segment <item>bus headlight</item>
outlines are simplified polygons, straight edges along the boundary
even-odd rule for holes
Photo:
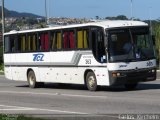
[[[112,77],[120,77],[122,75],[118,72],[113,72],[112,75]]]
[[[149,69],[149,73],[155,73],[157,71],[154,69],[150,70]]]
[[[151,72],[154,73],[155,73],[155,69],[152,69]]]

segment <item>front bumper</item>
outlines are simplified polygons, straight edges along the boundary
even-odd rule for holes
[[[141,82],[153,81],[156,80],[156,68],[150,68],[148,69],[141,69],[133,70],[115,71],[109,71],[109,75],[110,85],[120,85],[129,84]]]

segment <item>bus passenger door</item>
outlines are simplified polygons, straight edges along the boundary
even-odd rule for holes
[[[106,56],[105,50],[104,39],[104,33],[102,28],[94,27],[92,28],[91,29],[91,35],[92,47],[92,51],[95,58],[98,62],[102,63],[106,62],[106,57],[103,56]]]

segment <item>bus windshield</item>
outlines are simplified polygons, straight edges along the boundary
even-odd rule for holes
[[[108,45],[109,61],[112,62],[122,62],[139,61],[143,61],[155,58],[154,49],[152,42],[151,36],[149,31],[149,27],[136,27],[132,28],[122,28],[112,29],[108,31]]]

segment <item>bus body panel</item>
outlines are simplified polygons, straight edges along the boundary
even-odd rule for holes
[[[12,80],[12,66],[8,64],[11,62],[11,55],[5,54],[4,54],[3,58],[4,56],[4,62],[5,68],[4,66],[4,71],[6,78],[7,78],[11,80]]]
[[[12,67],[10,66],[5,66],[4,70],[5,76],[7,79],[12,80],[13,80],[12,77]]]
[[[156,67],[156,60],[154,59],[152,60],[141,61],[135,62],[125,62],[113,63],[109,63],[107,64],[108,68],[109,71],[120,70],[133,70],[147,68],[145,69],[150,68]]]
[[[4,59],[6,59],[5,64],[12,67],[7,67],[5,68],[6,78],[19,81],[27,81],[27,72],[29,69],[33,70],[36,76],[37,83],[38,82],[44,82],[63,83],[80,84],[84,84],[84,78],[85,78],[84,74],[86,70],[92,70],[95,74],[97,81],[97,85],[109,85],[108,78],[108,71],[106,67],[106,63],[104,64],[98,63],[94,58],[90,51],[83,52],[75,52],[71,51],[73,52],[54,52],[28,53],[21,53],[13,54],[11,55],[12,59],[9,61],[6,60],[11,56],[8,54],[5,54]],[[38,54],[42,54],[44,55],[42,61],[34,61],[35,54],[40,55]],[[64,55],[68,54],[67,55],[67,56]],[[89,59],[89,64],[88,62]],[[98,67],[101,66],[103,67]]]
[[[110,85],[122,85],[128,83],[126,84],[130,83],[129,84],[133,83],[144,82],[156,80],[156,60],[152,59],[154,60],[149,60],[136,62],[124,63],[120,62],[122,63],[108,63],[108,68]]]
[[[109,81],[109,77],[108,70],[106,67],[101,68],[97,67],[94,69],[94,71],[97,81],[97,85],[104,86],[109,86],[110,85]]]

